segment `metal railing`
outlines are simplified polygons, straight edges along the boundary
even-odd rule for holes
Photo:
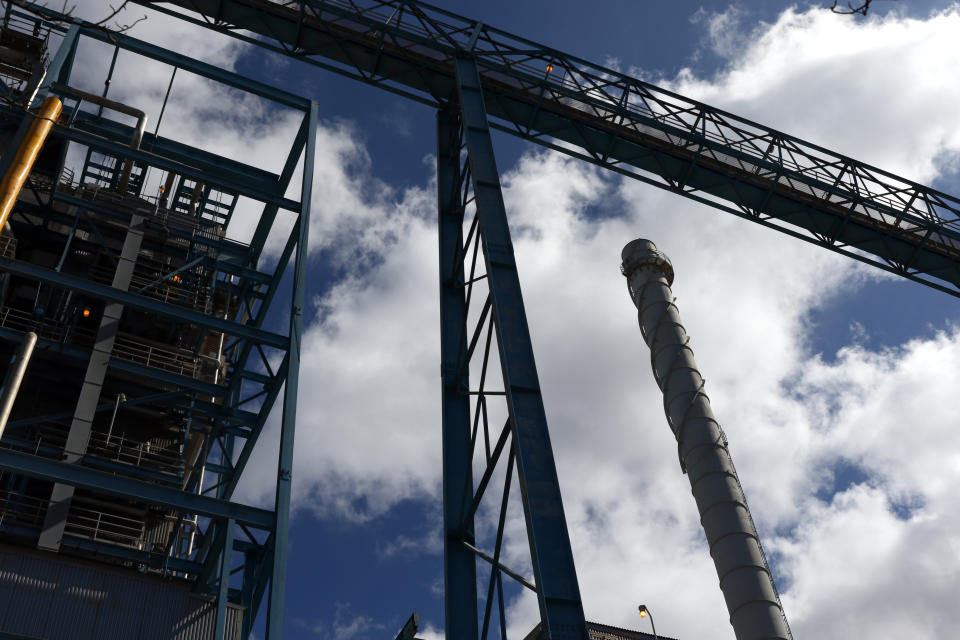
[[[109,511],[88,506],[82,506],[85,501],[89,504],[92,500],[86,500],[81,496],[75,496],[66,522],[65,533],[74,536],[125,547],[137,549],[143,548],[146,513],[145,508],[141,517],[133,517],[119,514],[114,511]]]
[[[8,80],[8,86],[18,91],[27,89],[32,78],[35,82],[41,72],[49,66],[49,59],[48,45],[50,33],[50,24],[28,19],[10,12],[4,18],[0,27],[0,75]]]
[[[217,371],[227,365],[226,361],[220,362],[208,357],[196,356],[191,350],[146,340],[123,332],[117,334],[111,356],[117,358],[204,381],[225,384],[224,375],[217,375]],[[95,340],[95,334],[92,330],[67,326],[48,319],[38,319],[26,312],[9,307],[0,307],[0,327],[12,329],[22,332],[35,331],[40,339],[87,348],[92,346]]]
[[[17,241],[14,237],[8,236],[0,236],[0,257],[13,259],[15,256],[17,245]]]
[[[22,332],[35,331],[40,339],[87,348],[92,346],[95,340],[95,333],[91,330],[79,327],[71,327],[64,323],[47,318],[38,318],[25,311],[11,307],[5,306],[0,308],[0,327],[11,329]]]
[[[164,264],[141,254],[135,265],[128,290],[161,301],[205,313],[211,313],[212,299],[209,283],[211,271],[199,265],[183,272],[177,272],[178,266]],[[91,267],[87,274],[92,281],[111,286],[115,269],[112,265],[99,264]]]
[[[200,380],[211,382],[215,381],[216,366],[207,366],[207,359],[195,356],[191,350],[147,341],[121,332],[117,337],[114,346],[112,356],[154,368],[159,369]]]
[[[87,444],[86,455],[162,473],[179,476],[184,471],[184,464],[179,446],[170,444],[162,445],[149,441],[140,441],[127,438],[124,432],[118,434],[93,431]]]
[[[466,55],[476,59],[490,117],[497,128],[708,204],[946,291],[954,290],[932,281],[960,282],[960,233],[960,199],[945,193],[646,82],[428,4],[407,0],[255,0],[241,5],[202,0],[134,0],[177,16],[183,13],[166,7],[171,4],[217,20],[210,27],[433,106],[443,107],[455,84],[454,60]],[[239,34],[244,29],[262,37],[254,38]]]
[[[143,546],[144,520],[74,504],[71,508],[66,523],[65,533],[74,536],[140,550]],[[48,500],[0,488],[0,528],[9,525],[38,529],[42,526],[49,504]]]
[[[29,527],[41,527],[49,501],[5,489],[0,489],[0,527],[11,524]]]

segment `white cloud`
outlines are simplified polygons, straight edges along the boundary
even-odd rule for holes
[[[333,620],[328,622],[321,620],[311,622],[298,618],[294,620],[297,626],[324,640],[364,640],[381,637],[388,632],[385,625],[376,621],[370,616],[354,613],[350,604],[338,602],[334,604],[334,613]]]
[[[635,605],[642,599],[656,611],[659,632],[684,638],[733,636],[685,479],[681,473],[623,279],[617,272],[620,247],[635,236],[652,237],[675,261],[678,302],[761,530],[786,588],[783,597],[798,637],[846,638],[855,623],[880,638],[909,628],[920,638],[945,635],[958,579],[956,519],[960,506],[950,492],[960,465],[946,452],[960,450],[949,413],[949,385],[960,339],[951,330],[886,353],[854,344],[829,364],[810,352],[809,311],[879,278],[875,271],[773,232],[639,185],[621,182],[555,153],[534,153],[504,173],[504,187],[566,507],[588,618],[636,628]],[[347,224],[348,254],[362,256],[365,266],[320,298],[323,313],[306,340],[296,475],[301,506],[367,519],[405,498],[437,499],[439,477],[437,321],[432,186],[399,195],[369,181],[366,165],[346,137],[344,151],[361,160],[343,174],[326,166],[340,195],[333,197],[331,231]],[[950,43],[959,19],[954,10],[923,21],[892,18],[846,23],[826,12],[789,10],[765,30],[720,76],[704,80],[683,73],[673,84],[676,89],[927,181],[939,175],[935,158],[957,150],[955,114],[941,95],[953,89],[918,78],[958,55]],[[830,502],[832,465],[840,459],[862,470],[866,480],[845,488]],[[504,561],[522,563],[526,550],[519,517],[511,517]],[[514,623],[521,632],[537,615],[529,599],[514,604]],[[893,616],[879,615],[877,602],[909,602]],[[350,225],[354,202],[370,213]],[[896,98],[880,100],[894,86],[911,87]],[[489,513],[483,512],[478,532],[489,537]]]
[[[729,64],[716,78],[697,78],[687,71],[665,84],[680,93],[724,109],[920,182],[931,182],[943,170],[935,162],[960,147],[960,116],[951,106],[960,96],[960,88],[943,80],[950,77],[960,61],[954,37],[960,27],[960,9],[955,4],[925,19],[905,18],[895,13],[875,14],[863,22],[822,10],[788,9],[766,29],[748,31],[751,37],[729,52]]]
[[[588,618],[636,628],[635,605],[642,600],[656,612],[659,632],[682,638],[733,638],[685,476],[681,474],[624,281],[617,271],[621,246],[639,235],[653,239],[675,262],[677,301],[768,549],[781,575],[785,605],[797,638],[896,637],[949,637],[960,576],[960,500],[952,489],[960,478],[960,437],[951,409],[960,335],[952,326],[893,350],[871,351],[860,338],[828,362],[811,351],[809,311],[880,279],[877,272],[782,235],[635,183],[625,183],[558,154],[537,152],[501,170],[557,463]],[[368,521],[406,499],[439,499],[439,365],[434,184],[398,193],[372,176],[366,153],[349,124],[334,121],[321,130],[314,229],[315,248],[346,275],[314,300],[320,312],[304,339],[295,475],[297,505],[316,514]],[[730,65],[714,78],[698,78],[686,71],[667,83],[678,91],[921,181],[931,181],[954,169],[942,163],[960,152],[960,88],[946,80],[960,64],[960,9],[953,8],[922,20],[888,16],[858,22],[819,10],[788,9],[772,24],[753,31],[750,43],[718,43]],[[256,499],[269,493],[274,467],[267,453],[254,460],[245,496]],[[513,605],[517,629],[529,628],[536,613],[528,598]],[[855,466],[854,481],[832,497],[836,463]],[[505,560],[522,564],[526,545],[517,533],[507,541]],[[484,510],[478,530],[489,537],[490,514]],[[518,516],[510,518],[510,531],[523,530]]]

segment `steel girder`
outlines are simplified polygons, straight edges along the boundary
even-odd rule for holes
[[[287,546],[289,526],[293,459],[303,315],[306,283],[308,248],[308,235],[312,194],[312,180],[316,150],[316,131],[318,123],[318,105],[313,101],[307,114],[307,136],[304,152],[304,175],[301,190],[301,207],[298,225],[298,235],[293,267],[293,290],[290,308],[289,329],[289,343],[286,366],[287,372],[283,398],[279,456],[275,499],[276,523],[274,534],[275,541],[270,584],[267,638],[277,640],[282,637],[283,622],[282,615],[286,582]]]
[[[490,115],[496,128],[687,197],[955,295],[960,295],[960,199],[631,77],[415,0],[308,0],[284,4],[260,0],[134,0],[139,3],[425,103],[440,106],[455,89],[454,59],[466,52],[476,57]],[[197,19],[164,6],[173,5],[201,14]]]
[[[197,513],[209,518],[231,518],[259,529],[270,531],[274,529],[274,512],[185,492],[165,486],[136,480],[59,461],[51,460],[28,454],[0,448],[0,468],[15,473],[118,495],[128,496],[151,504],[166,505],[186,512]]]
[[[473,496],[471,424],[470,418],[469,369],[461,362],[467,351],[467,305],[462,253],[464,244],[463,226],[464,204],[462,200],[461,133],[458,113],[451,109],[437,113],[438,152],[437,157],[441,346],[442,412],[442,464],[444,539],[445,633],[450,638],[476,640],[478,636],[476,557],[463,543],[475,544],[474,528],[466,496]]]
[[[438,206],[439,210],[443,416],[444,571],[446,584],[446,631],[448,637],[467,638],[488,639],[496,602],[501,638],[506,634],[503,575],[536,592],[544,638],[586,640],[587,630],[524,307],[476,63],[472,58],[457,59],[457,91],[455,103],[438,114]],[[534,582],[500,562],[514,466],[522,500]],[[474,519],[499,465],[505,471],[492,554],[482,551],[475,535]],[[490,404],[498,396],[506,401],[506,423],[491,451]],[[479,558],[490,564],[491,572],[483,600],[478,599],[476,562]],[[471,468],[482,442],[485,471],[475,488]],[[491,357],[499,360],[503,391],[486,388],[492,378]],[[470,367],[479,368],[479,387],[470,387]],[[486,298],[479,311],[472,309],[486,287]],[[482,620],[478,620],[478,605],[484,601]],[[485,333],[484,349],[476,349]],[[495,334],[497,350],[490,350]],[[466,213],[475,208],[472,222]]]

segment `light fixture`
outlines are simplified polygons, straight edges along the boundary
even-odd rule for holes
[[[646,605],[640,604],[638,608],[638,611],[641,618],[645,618],[649,617],[651,625],[652,631],[653,636],[655,640],[659,640],[658,639],[652,614]]]
[[[552,64],[550,63],[548,63],[546,67],[546,69],[547,73],[548,73],[552,72],[554,68]]]
[[[85,319],[91,315],[91,310],[88,308],[84,308],[82,311],[82,315]]]

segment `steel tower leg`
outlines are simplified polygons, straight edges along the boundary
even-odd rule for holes
[[[476,570],[462,554],[464,547],[493,565],[483,624],[483,637],[488,633],[494,584],[500,585],[501,573],[518,578],[498,562],[512,468],[516,463],[535,585],[520,578],[520,583],[536,591],[541,617],[541,638],[586,640],[587,631],[521,291],[477,68],[472,58],[458,58],[456,64],[458,110],[440,113],[438,175],[440,192],[442,333],[444,377],[444,431],[445,567],[448,584],[447,618],[461,629],[476,622],[475,589],[464,586]],[[469,415],[468,363],[488,314],[491,319],[484,362],[484,373],[493,328],[496,334],[509,421],[491,455],[488,440],[487,469],[474,496],[469,462],[477,439],[479,418],[475,418],[472,441],[468,443]],[[463,293],[456,291],[468,277],[467,305],[474,281],[473,266],[467,267],[470,237],[463,246],[463,230],[451,221],[462,219],[468,198],[451,195],[455,189],[465,194],[471,186],[477,211],[472,241],[481,241],[488,297],[473,339],[468,347]],[[492,558],[478,550],[472,542],[472,519],[496,462],[504,451],[508,451],[506,480],[495,551]],[[459,139],[466,148],[467,164],[458,174],[450,170],[461,162]],[[502,585],[499,595],[501,636],[505,629]],[[464,631],[462,636],[447,630],[448,638],[476,637],[475,632]],[[506,447],[507,435],[512,436],[510,447]],[[449,357],[458,354],[455,364]]]
[[[440,306],[442,334],[441,341],[443,482],[445,616],[445,633],[448,638],[460,640],[476,640],[478,631],[476,569],[476,560],[472,552],[462,544],[461,539],[474,544],[473,519],[469,509],[473,486],[469,385],[469,370],[459,364],[467,349],[465,326],[467,322],[466,293],[460,251],[463,244],[463,206],[459,176],[460,169],[459,119],[454,111],[439,111],[437,169],[438,195]]]
[[[267,640],[281,640],[283,628],[283,605],[284,601],[294,448],[294,432],[296,417],[298,380],[299,376],[302,320],[305,294],[308,248],[308,234],[311,211],[312,180],[316,148],[316,133],[318,117],[318,105],[313,101],[310,106],[304,154],[304,168],[299,219],[299,235],[294,260],[293,289],[289,327],[289,344],[286,380],[283,403],[275,505],[276,521],[270,582],[267,628]]]

